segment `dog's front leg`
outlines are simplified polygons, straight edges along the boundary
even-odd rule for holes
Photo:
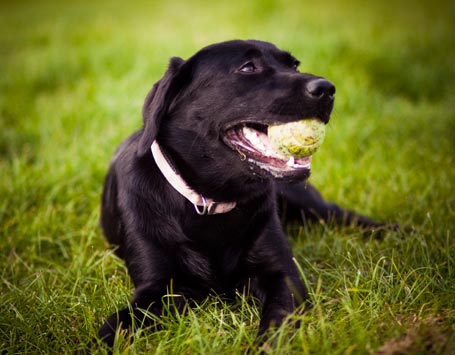
[[[269,285],[265,289],[265,298],[262,310],[262,315],[258,333],[260,336],[267,333],[267,330],[280,327],[286,317],[290,315],[303,301],[302,296],[306,297],[306,291],[303,291],[303,285],[299,284],[297,285],[289,280],[289,277],[282,275],[276,275],[273,277],[269,276]],[[295,289],[300,288],[300,293]]]
[[[175,274],[175,264],[172,257],[173,251],[184,237],[178,230],[170,228],[174,225],[171,221],[163,225],[155,224],[151,226],[146,221],[142,221],[129,230],[125,239],[126,245],[125,261],[130,275],[135,286],[134,295],[129,306],[111,315],[106,321],[99,332],[99,336],[108,347],[114,346],[115,335],[118,330],[133,331],[137,328],[156,326],[156,319],[161,316],[163,309],[163,299],[170,291],[174,294],[176,290],[169,289]],[[173,297],[173,304],[178,312],[184,309],[185,301],[184,297]],[[140,231],[137,226],[143,226]],[[164,241],[173,241],[167,243]]]
[[[166,293],[156,289],[150,285],[150,287],[143,285],[140,289],[136,289],[134,296],[129,306],[111,315],[105,322],[99,331],[98,335],[105,345],[111,348],[114,346],[116,331],[134,332],[137,328],[158,327],[157,319],[162,314],[163,308],[163,298]],[[186,300],[182,297],[173,297],[172,304],[177,312],[181,312],[184,308],[186,304]]]
[[[264,335],[269,328],[278,327],[282,324],[285,318],[290,314],[299,306],[309,301],[308,293],[305,286],[301,280],[296,266],[293,260],[292,252],[284,234],[279,226],[275,226],[258,239],[249,257],[252,267],[254,284],[253,293],[262,303],[262,316],[259,329],[259,336]]]

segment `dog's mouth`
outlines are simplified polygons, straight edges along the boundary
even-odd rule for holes
[[[305,178],[309,176],[311,165],[311,156],[301,158],[293,157],[285,157],[273,148],[267,135],[268,125],[250,122],[246,122],[229,127],[225,132],[223,139],[228,146],[238,152],[241,159],[247,161],[257,167],[278,179],[295,178],[293,177]]]

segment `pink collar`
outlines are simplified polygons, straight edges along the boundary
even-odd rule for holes
[[[216,202],[210,198],[206,198],[189,187],[180,175],[172,168],[162,152],[156,140],[152,143],[151,148],[152,154],[159,169],[171,186],[194,205],[196,212],[200,215],[208,215],[226,213],[230,211],[236,207],[236,202]]]

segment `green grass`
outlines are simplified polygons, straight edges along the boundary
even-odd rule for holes
[[[337,86],[336,106],[323,148],[315,155],[312,180],[327,198],[380,219],[415,227],[415,234],[388,232],[383,241],[365,239],[356,228],[319,225],[289,228],[289,236],[300,268],[305,276],[315,305],[307,314],[293,317],[303,324],[297,331],[291,324],[280,329],[263,350],[275,354],[438,354],[455,352],[455,122],[453,92],[455,81],[454,5],[447,1],[388,1],[372,3],[363,1],[239,1],[214,2],[190,1],[103,2],[89,1],[1,1],[0,8],[0,354],[70,354],[88,344],[108,315],[127,304],[133,288],[122,263],[109,250],[98,228],[100,189],[112,153],[121,140],[141,125],[141,105],[149,88],[164,73],[169,56],[187,57],[206,44],[233,38],[255,38],[273,41],[280,47],[292,51],[302,62],[301,69],[330,78]],[[242,354],[252,347],[260,313],[253,301],[241,296],[233,305],[213,296],[183,316],[163,315],[164,328],[156,333],[143,330],[132,344],[122,337],[118,345],[119,353],[194,354]]]

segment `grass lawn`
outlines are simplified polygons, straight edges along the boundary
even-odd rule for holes
[[[187,57],[206,44],[233,38],[255,38],[271,41],[301,58],[301,70],[327,77],[337,85],[336,105],[324,145],[314,158],[312,182],[330,199],[374,217],[414,227],[415,233],[388,232],[382,241],[366,238],[355,228],[321,225],[287,228],[298,263],[310,289],[315,307],[303,316],[295,316],[303,325],[297,330],[290,325],[281,328],[262,350],[272,354],[455,354],[455,100],[455,7],[452,2],[430,1],[248,1],[236,0],[221,2],[193,1],[0,1],[0,354],[69,354],[85,348],[108,315],[127,304],[133,289],[122,262],[109,250],[98,228],[100,192],[109,160],[118,143],[141,124],[141,105],[149,88],[162,76],[170,56]],[[121,337],[116,349],[121,354],[244,354],[252,346],[259,321],[259,310],[252,301],[240,296],[233,305],[213,296],[181,317],[163,314],[164,329],[156,332],[141,331],[133,343]]]

